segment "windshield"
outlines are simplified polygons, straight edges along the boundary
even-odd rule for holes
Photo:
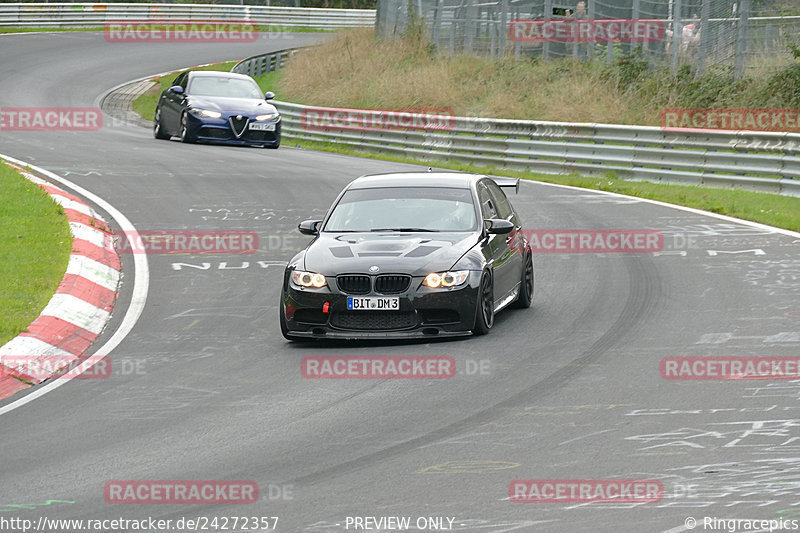
[[[354,189],[346,192],[335,207],[323,231],[336,232],[404,231],[474,231],[478,226],[471,191],[467,189],[423,187],[390,187],[388,188]]]
[[[253,81],[246,79],[218,77],[196,77],[192,79],[189,89],[189,94],[197,96],[227,97],[238,98],[263,98],[259,88]]]

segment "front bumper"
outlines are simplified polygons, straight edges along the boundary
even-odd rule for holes
[[[275,124],[275,131],[266,131],[245,129],[238,138],[227,117],[217,119],[209,118],[202,118],[189,113],[189,120],[190,132],[197,141],[233,145],[273,146],[280,143],[281,131],[281,121],[275,122],[262,122],[266,124]],[[246,128],[250,128],[248,123]]]
[[[284,280],[281,311],[284,315],[288,335],[293,338],[332,339],[406,339],[462,336],[471,335],[475,320],[481,272],[471,272],[466,283],[458,287],[447,289],[431,289],[421,285],[423,277],[413,277],[407,291],[397,294],[382,294],[372,291],[367,294],[350,295],[338,290],[335,278],[329,278],[328,285],[321,289],[303,289],[294,287],[288,280],[288,270]],[[400,305],[398,311],[347,310],[347,296],[398,297]],[[323,312],[323,306],[328,302],[328,313]]]

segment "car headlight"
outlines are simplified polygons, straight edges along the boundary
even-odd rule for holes
[[[221,118],[221,113],[214,111],[210,110],[200,109],[195,108],[190,111],[194,114],[200,117],[207,118]]]
[[[469,274],[469,270],[465,270],[459,271],[436,272],[428,274],[423,281],[423,285],[431,288],[450,287],[458,286],[466,282]]]
[[[255,117],[255,120],[258,121],[277,120],[280,116],[280,113],[274,112],[276,113],[271,113],[259,115]]]
[[[296,270],[292,272],[291,277],[292,283],[300,287],[322,288],[328,284],[324,275],[312,272],[300,271]]]

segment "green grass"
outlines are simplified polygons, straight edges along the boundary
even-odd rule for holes
[[[0,163],[0,248],[0,308],[2,312],[0,323],[0,346],[21,332],[37,317],[53,295],[66,269],[71,249],[72,238],[68,222],[61,207],[37,185],[33,184],[7,165]]]
[[[291,139],[284,137],[283,146],[294,146],[306,149],[319,150],[405,163],[436,166],[440,168],[502,176],[507,176],[618,193],[691,207],[796,231],[800,231],[800,198],[739,190],[626,181],[612,176],[595,178],[576,175],[553,175],[486,166],[477,166],[454,161],[448,162],[393,156],[356,150],[343,144]],[[285,93],[285,85],[283,81],[284,69],[255,78],[262,90],[273,90],[279,100],[296,101],[295,95]],[[145,106],[145,117],[152,119],[155,109],[156,95]],[[177,74],[161,80],[161,87],[167,87]],[[208,67],[217,70],[229,70],[233,64]],[[145,98],[145,94],[134,102],[134,111],[138,101]]]
[[[746,77],[735,81],[732,69],[709,65],[705,74],[698,77],[694,68],[684,64],[673,74],[667,62],[637,48],[630,54],[618,48],[611,64],[607,64],[605,54],[583,62],[570,57],[544,60],[524,55],[518,60],[510,54],[497,59],[466,54],[448,55],[431,44],[420,26],[410,26],[400,39],[377,39],[372,28],[345,30],[320,45],[299,50],[286,67],[282,84],[288,100],[312,105],[351,108],[452,108],[456,116],[468,116],[555,121],[659,126],[663,109],[674,108],[800,108],[800,63],[793,47],[748,59]]]
[[[66,32],[89,31],[103,31],[103,27],[96,27],[64,28],[46,27],[0,27],[0,34],[7,33],[25,33],[48,32]]]
[[[272,91],[276,93],[276,98],[281,99],[279,93],[281,89],[279,89],[282,71],[274,71],[254,77],[254,79],[258,84],[262,91]]]

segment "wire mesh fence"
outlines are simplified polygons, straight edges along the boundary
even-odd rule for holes
[[[558,58],[563,57],[611,62],[635,52],[649,63],[658,66],[668,66],[674,71],[684,64],[692,64],[699,75],[711,68],[731,68],[739,79],[751,69],[777,68],[794,61],[789,47],[800,42],[800,2],[785,3],[779,0],[387,0],[379,0],[375,27],[379,37],[390,38],[404,34],[411,25],[423,24],[428,37],[440,52],[449,54],[470,53],[496,57],[512,54],[518,57]]]

